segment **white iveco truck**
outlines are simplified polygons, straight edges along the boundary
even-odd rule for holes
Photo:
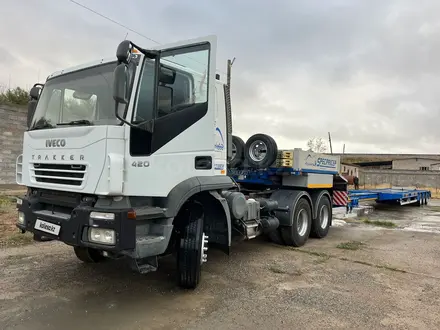
[[[72,246],[77,257],[84,262],[98,262],[106,258],[128,258],[135,269],[142,273],[157,270],[159,257],[174,254],[177,260],[178,285],[187,288],[195,288],[200,280],[202,264],[207,261],[208,245],[228,253],[234,238],[251,239],[264,233],[277,243],[295,246],[302,246],[310,235],[320,238],[326,236],[332,221],[332,204],[334,191],[347,189],[338,174],[340,165],[337,157],[306,152],[299,149],[279,150],[273,138],[264,134],[256,134],[245,142],[232,134],[232,126],[229,90],[216,72],[216,37],[211,36],[152,49],[144,49],[126,40],[118,46],[115,59],[103,60],[54,73],[42,84],[37,84],[31,89],[28,113],[28,130],[24,133],[23,152],[17,159],[17,183],[27,187],[27,193],[18,202],[18,228],[33,233],[35,238],[58,240]]]

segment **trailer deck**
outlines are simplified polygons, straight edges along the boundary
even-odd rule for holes
[[[431,197],[431,192],[427,190],[409,189],[403,188],[388,188],[384,189],[360,190],[350,190],[348,193],[348,202],[347,207],[350,208],[359,206],[359,201],[373,200],[377,203],[388,204],[407,205],[409,204],[426,205]]]

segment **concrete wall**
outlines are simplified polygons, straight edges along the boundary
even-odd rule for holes
[[[432,164],[437,163],[438,163],[438,160],[432,159],[417,158],[414,158],[410,159],[399,159],[393,160],[392,165],[392,169],[395,170],[421,170],[422,167],[428,169],[430,169]]]
[[[26,107],[22,107],[0,104],[0,184],[13,184],[16,182],[15,177],[15,165],[17,156],[22,153],[22,148],[23,134],[26,128],[27,109]]]
[[[440,189],[440,171],[422,171],[400,170],[369,170],[361,169],[360,174],[360,189],[364,186],[368,188],[383,187],[381,188],[390,187],[410,187],[427,188],[436,190]]]

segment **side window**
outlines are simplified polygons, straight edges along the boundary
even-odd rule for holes
[[[134,121],[143,121],[153,119],[154,115],[153,113],[154,105],[154,67],[154,60],[146,60],[144,66],[141,79],[140,86],[138,92],[136,114]]]
[[[195,47],[166,52],[161,58],[161,63],[168,66],[176,71],[176,78],[173,84],[168,86],[173,88],[173,107],[185,104],[191,105],[208,102],[208,79],[207,74],[209,66],[209,51],[206,46],[193,46]]]
[[[162,117],[177,111],[181,111],[188,107],[193,105],[207,102],[208,98],[208,79],[207,74],[209,66],[209,50],[207,45],[202,46],[195,46],[165,51],[160,60],[161,70],[159,81],[157,103],[157,117]],[[146,60],[143,70],[140,85],[138,91],[137,104],[134,119],[135,122],[144,121],[154,119],[155,115],[154,110],[154,60]]]

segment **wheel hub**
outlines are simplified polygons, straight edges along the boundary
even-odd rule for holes
[[[232,153],[231,160],[235,159],[237,152],[237,148],[235,144],[233,142],[232,144]]]
[[[325,205],[323,205],[320,210],[320,216],[319,214],[320,224],[321,228],[324,229],[326,228],[329,220],[329,211],[327,206]]]
[[[256,162],[259,162],[266,158],[267,152],[267,146],[264,142],[260,140],[257,140],[253,142],[249,148],[249,155],[252,160]]]
[[[297,231],[300,236],[304,236],[307,230],[308,224],[308,219],[307,214],[305,210],[301,209],[298,214],[297,221]]]

